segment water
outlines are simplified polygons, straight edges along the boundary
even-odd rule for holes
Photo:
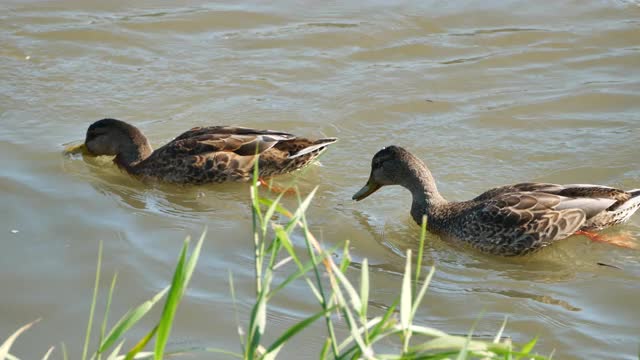
[[[188,128],[204,124],[230,124],[284,130],[307,136],[336,136],[341,139],[322,158],[322,166],[313,166],[298,177],[303,193],[321,185],[309,214],[312,228],[328,247],[350,238],[355,272],[365,256],[372,265],[372,305],[381,311],[396,298],[406,249],[417,250],[418,228],[409,218],[409,193],[399,188],[385,188],[359,204],[349,200],[367,178],[371,156],[384,145],[403,145],[427,162],[447,199],[467,199],[493,186],[520,181],[595,183],[624,188],[640,188],[640,117],[640,7],[632,1],[537,3],[519,1],[443,2],[296,2],[228,4],[188,1],[173,5],[148,1],[5,1],[0,7],[0,169],[2,256],[0,263],[0,333],[2,337],[39,316],[44,320],[20,339],[13,352],[26,359],[43,355],[47,348],[64,340],[73,358],[79,357],[93,281],[98,241],[104,241],[104,275],[120,274],[112,312],[114,319],[166,285],[185,235],[197,236],[206,224],[210,231],[191,287],[180,309],[171,345],[203,345],[239,350],[227,280],[229,269],[234,274],[243,326],[253,300],[252,246],[247,186],[238,184],[189,188],[145,185],[121,173],[107,161],[63,158],[62,145],[81,140],[90,121],[113,116],[137,124],[157,147]],[[506,333],[519,343],[540,335],[538,351],[549,354],[555,348],[557,358],[635,358],[639,347],[640,313],[637,308],[640,253],[573,237],[531,258],[506,260],[463,251],[429,235],[425,262],[438,270],[417,322],[463,335],[483,313],[476,332],[493,335],[506,316],[510,316]],[[293,285],[272,304],[268,339],[319,309],[303,283]],[[324,324],[317,323],[282,351],[283,358],[315,358],[324,337]],[[610,232],[627,231],[640,243],[640,216],[636,215],[629,224]],[[620,268],[598,266],[600,261]],[[141,338],[145,328],[133,332]]]

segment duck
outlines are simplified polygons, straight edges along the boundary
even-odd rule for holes
[[[84,143],[69,147],[64,151],[68,154],[81,154],[91,156],[114,156],[113,161],[117,167],[129,174],[144,179],[152,179],[173,184],[195,184],[234,182],[245,182],[251,180],[255,163],[257,162],[260,180],[274,176],[290,173],[308,165],[326,150],[327,146],[336,142],[337,138],[323,138],[315,140],[297,136],[286,132],[231,126],[217,126],[195,127],[181,134],[166,144],[154,150],[147,139],[137,127],[124,121],[111,118],[106,118],[94,122],[88,127]]]
[[[529,182],[495,187],[470,200],[457,202],[448,201],[438,191],[434,178],[424,162],[404,148],[397,146],[387,146],[373,156],[368,182],[351,197],[357,201],[363,200],[384,186],[399,185],[409,190],[412,194],[411,215],[414,221],[421,225],[425,216],[427,229],[442,238],[464,243],[482,252],[502,256],[518,256],[530,254],[569,236],[576,234],[586,235],[595,240],[595,231],[626,222],[640,207],[640,189],[626,191],[606,186],[587,184],[561,184]]]

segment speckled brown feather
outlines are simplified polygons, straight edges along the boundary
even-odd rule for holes
[[[571,235],[581,227],[585,220],[585,213],[578,209],[557,210],[556,207],[561,203],[562,197],[550,194],[530,192],[506,192],[490,198],[453,203],[447,203],[440,206],[434,206],[427,215],[430,231],[467,243],[484,252],[506,256],[521,255],[533,252],[558,240]]]
[[[196,128],[181,135],[173,141],[157,150],[146,160],[141,163],[137,174],[149,177],[155,177],[167,182],[197,184],[212,182],[247,181],[251,179],[255,158],[259,159],[259,176],[263,178],[289,173],[305,166],[318,156],[325,148],[323,147],[314,153],[294,159],[288,159],[292,153],[290,149],[302,150],[309,144],[317,143],[304,138],[297,138],[292,134],[243,128],[220,127]],[[327,145],[335,140],[322,139]]]
[[[187,184],[195,184],[247,181],[251,179],[255,160],[259,159],[259,177],[266,177],[288,173],[301,168],[310,163],[332,143],[337,140],[333,138],[314,140],[299,138],[292,134],[270,130],[261,130],[239,127],[221,126],[197,127],[183,133],[165,145],[152,152],[143,134],[135,127],[119,120],[105,119],[94,123],[93,128],[98,122],[103,130],[94,136],[87,136],[86,144],[92,141],[108,149],[116,148],[120,151],[116,157],[117,165],[132,174],[142,178],[150,178],[172,183]],[[118,144],[110,145],[109,141],[112,134],[119,134]],[[143,145],[130,144],[126,139],[144,139]],[[293,158],[291,156],[306,149],[310,152]],[[137,160],[133,162],[124,161],[131,158]],[[119,136],[126,133],[126,137]]]
[[[447,237],[467,243],[484,252],[507,256],[525,255],[536,251],[558,240],[566,238],[579,230],[599,230],[626,221],[640,205],[640,201],[621,211],[617,211],[633,197],[630,193],[618,189],[593,185],[565,185],[542,183],[523,183],[494,188],[469,201],[455,203],[450,202],[431,208],[427,214],[430,230]],[[578,207],[568,208],[562,205],[576,200],[589,201],[589,199],[601,206],[600,210],[593,211]]]

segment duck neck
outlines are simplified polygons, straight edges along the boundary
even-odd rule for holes
[[[117,166],[124,169],[129,172],[135,172],[136,166],[152,154],[153,150],[145,135],[138,131],[131,135],[129,141],[123,146],[121,151],[115,156],[114,161]]]
[[[409,190],[412,195],[412,201],[411,214],[414,220],[421,225],[423,215],[428,215],[429,211],[435,207],[446,203],[447,201],[439,193],[434,179],[427,167],[421,162],[410,165],[408,174],[404,177],[401,185]]]

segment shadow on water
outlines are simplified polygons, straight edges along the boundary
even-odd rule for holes
[[[84,158],[75,157],[71,159],[65,159],[64,169],[74,177],[79,178],[89,184],[99,193],[116,201],[133,210],[164,214],[175,218],[190,219],[195,219],[207,216],[216,216],[221,207],[228,207],[230,203],[243,204],[249,204],[248,184],[233,183],[229,184],[215,184],[199,186],[185,186],[161,183],[154,181],[142,181],[118,169],[110,157]]]
[[[117,168],[110,157],[87,157],[73,156],[66,160],[72,162],[65,165],[73,176],[81,177],[101,194],[113,199],[134,210],[148,211],[183,219],[197,219],[210,216],[226,216],[229,206],[237,207],[241,213],[250,214],[250,202],[249,183],[229,183],[197,185],[183,185],[169,184],[151,180],[140,180]],[[312,187],[312,180],[304,180],[304,174],[314,167],[313,165],[298,171],[292,175],[279,176],[273,183],[280,187],[285,188],[294,186],[308,192]],[[263,189],[268,194],[274,197],[279,194]],[[84,169],[80,169],[78,164],[83,164]]]

